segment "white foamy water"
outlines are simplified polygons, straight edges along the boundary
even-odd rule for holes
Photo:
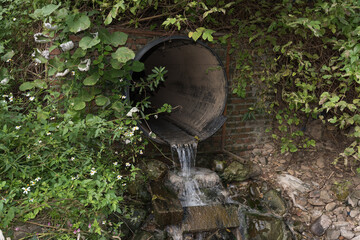
[[[180,194],[179,193],[179,198],[181,202],[183,207],[194,206],[199,206],[206,205],[202,199],[204,199],[204,194],[200,190],[199,185],[196,179],[192,175],[191,169],[195,167],[195,163],[197,147],[197,142],[192,142],[192,143],[172,145],[171,150],[172,148],[173,156],[174,158],[174,152],[176,151],[181,166],[181,170],[180,174],[184,179],[184,188]]]

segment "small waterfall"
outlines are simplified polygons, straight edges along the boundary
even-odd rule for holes
[[[176,151],[178,156],[181,167],[181,171],[179,175],[183,178],[184,183],[184,187],[183,191],[179,194],[179,198],[181,202],[183,207],[194,206],[200,206],[205,205],[204,200],[204,194],[200,190],[198,182],[193,178],[194,172],[192,170],[195,166],[196,153],[197,149],[197,142],[193,142],[185,144],[175,144],[171,146],[172,151],[173,159]]]

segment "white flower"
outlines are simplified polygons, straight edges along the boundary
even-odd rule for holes
[[[20,126],[16,126],[15,129],[18,130],[22,127]]]
[[[122,186],[126,186],[126,183],[123,183]]]
[[[71,180],[75,180],[77,178],[75,177],[71,177]]]
[[[131,164],[127,162],[125,165],[126,167],[130,167],[131,165]]]
[[[48,36],[47,36],[42,33],[37,33],[33,35],[34,39],[36,43],[44,43],[49,42]],[[46,38],[44,39],[38,39],[41,37]]]
[[[117,175],[117,179],[120,179],[118,180],[122,179],[122,176],[121,175]]]
[[[154,118],[157,119],[158,119],[158,115],[154,115]]]
[[[32,101],[36,98],[32,96],[32,97],[29,98],[30,101]]]
[[[41,180],[41,179],[42,178],[38,177],[36,178],[35,179],[36,183],[37,182]]]
[[[8,78],[4,78],[4,79],[0,81],[1,86],[2,85],[6,85],[9,81],[9,79]]]
[[[16,18],[13,18],[13,21],[16,21]]]
[[[56,25],[52,26],[51,23],[44,23],[45,28],[46,28],[50,30],[55,30],[59,27]]]
[[[126,99],[126,96],[124,95],[121,96],[122,99]]]
[[[105,219],[103,222],[102,220],[102,224],[105,225],[106,223]]]
[[[35,185],[35,181],[30,181],[31,186],[32,185]]]
[[[118,162],[114,162],[113,165],[116,166],[118,165]]]
[[[61,49],[65,52],[70,50],[74,48],[74,43],[71,41],[70,41],[60,44]]]
[[[131,129],[134,131],[139,130],[139,127],[136,126]]]
[[[55,120],[55,117],[51,117],[50,120]]]
[[[6,98],[7,97],[9,96],[7,95],[2,95],[2,97]]]
[[[28,202],[33,202],[35,200],[32,198],[28,200],[30,201]]]
[[[29,191],[30,193],[30,187],[24,188],[26,187],[21,188],[25,191],[22,193],[28,194]]]
[[[10,96],[9,98],[9,102],[13,102],[13,96]]]
[[[71,157],[71,161],[74,161],[75,159],[75,157]]]
[[[30,159],[31,157],[30,153],[27,157],[27,159]]]
[[[46,135],[49,135],[47,136],[51,135],[51,132],[47,132]]]
[[[11,58],[6,60],[7,63],[13,60]]]
[[[139,109],[135,107],[134,107],[126,114],[127,115],[125,116],[132,117],[132,114],[139,111]]]
[[[40,140],[39,139],[38,144],[41,144],[42,142],[42,140]]]
[[[115,152],[116,156],[118,153],[116,150]]]
[[[131,143],[131,140],[127,139],[125,140],[125,144],[127,144]]]
[[[95,168],[92,168],[91,172],[90,170],[90,175],[94,175],[97,171],[96,172]]]
[[[71,70],[67,69],[63,72],[60,72],[55,75],[55,77],[62,77],[66,76],[69,72]]]
[[[30,95],[30,93],[28,93],[24,96],[29,97]]]
[[[139,152],[142,156],[143,152],[141,149]]]
[[[78,64],[78,69],[81,71],[88,71],[90,68],[91,61],[90,59],[86,59],[82,61],[81,61],[79,65]]]
[[[75,75],[75,71],[73,71],[70,73],[74,76]]]
[[[119,81],[119,82],[123,82],[123,78],[122,77]]]

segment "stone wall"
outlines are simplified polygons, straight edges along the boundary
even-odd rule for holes
[[[265,132],[266,127],[268,127],[271,122],[269,118],[262,115],[257,114],[253,120],[244,120],[244,115],[248,112],[248,108],[252,106],[257,100],[256,89],[247,88],[247,93],[245,98],[240,98],[233,94],[232,93],[232,77],[234,74],[234,64],[229,53],[230,47],[218,44],[208,44],[220,58],[222,61],[228,75],[229,87],[228,97],[226,109],[224,114],[227,116],[227,120],[223,127],[215,134],[211,137],[200,143],[198,147],[198,152],[220,152],[224,149],[238,155],[246,156],[249,151],[265,143],[269,140],[269,136]],[[153,31],[146,31],[134,29],[129,29],[117,28],[116,26],[108,30],[113,31],[121,31],[127,33],[129,36],[126,45],[136,53],[148,43],[160,37],[175,35],[174,33]],[[70,40],[77,41],[81,39],[74,35]],[[167,147],[163,148],[166,153],[170,149]],[[57,52],[53,52],[53,54],[57,54]]]

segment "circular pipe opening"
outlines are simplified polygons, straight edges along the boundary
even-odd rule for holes
[[[168,71],[165,77],[165,81],[150,95],[151,109],[160,108],[164,103],[168,103],[173,107],[173,111],[169,114],[162,113],[156,118],[152,118],[139,124],[147,136],[151,132],[155,133],[157,137],[154,140],[159,143],[177,144],[190,142],[196,139],[200,141],[205,140],[216,132],[224,123],[226,118],[222,115],[225,107],[228,87],[226,76],[223,65],[220,59],[208,46],[201,42],[196,42],[184,36],[173,36],[169,37],[160,38],[148,44],[136,54],[135,60],[142,61],[145,65],[145,70],[141,73],[133,73],[133,78],[135,81],[150,74],[153,68],[163,66]],[[139,96],[130,95],[131,98],[136,101]]]

